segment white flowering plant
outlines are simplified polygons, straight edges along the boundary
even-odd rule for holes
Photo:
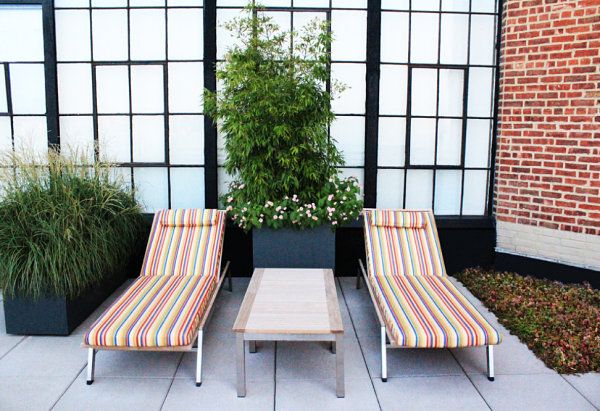
[[[318,196],[312,201],[301,198],[296,194],[279,199],[270,200],[264,203],[249,202],[246,184],[234,182],[229,185],[229,191],[221,199],[234,223],[245,231],[249,231],[252,227],[261,228],[265,226],[275,229],[286,227],[305,229],[327,224],[333,229],[358,218],[363,206],[360,194],[361,187],[355,176],[340,178],[336,173],[324,184]]]

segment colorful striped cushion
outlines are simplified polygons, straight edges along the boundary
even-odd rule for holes
[[[423,212],[417,211],[382,210],[376,209],[372,214],[371,224],[377,226],[407,228],[424,228],[426,220],[425,220]]]
[[[456,288],[447,278],[436,276],[408,276],[404,277],[380,276],[370,276],[369,278],[379,305],[381,308],[396,345],[408,347],[427,348],[446,348],[476,346],[497,344],[501,342],[501,336],[464,296]]]
[[[142,268],[142,276],[171,275],[216,275],[220,266],[221,252],[221,246],[225,223],[225,212],[221,210],[206,210],[189,209],[185,210],[162,210],[156,213],[152,227],[148,244]]]
[[[200,317],[214,290],[218,280],[213,276],[145,276],[137,279],[104,313],[92,326],[84,338],[85,344],[96,346],[117,347],[161,347],[184,346],[192,344]]]

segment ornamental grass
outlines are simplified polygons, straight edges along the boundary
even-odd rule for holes
[[[524,277],[514,273],[500,273],[477,268],[465,270],[454,276],[460,281],[498,317],[500,322],[523,342],[550,368],[564,374],[600,372],[600,291],[585,285],[565,285],[561,283],[529,277]]]

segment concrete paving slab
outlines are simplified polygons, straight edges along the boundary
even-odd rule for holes
[[[50,409],[56,401],[65,391],[73,381],[73,377],[55,377],[51,378],[45,377],[19,376],[21,377],[0,377],[0,409],[5,410],[16,410],[25,411],[30,410],[34,411]]]
[[[6,334],[4,311],[3,303],[0,300],[0,359],[5,355],[25,338],[24,336],[12,335]]]
[[[96,355],[95,368],[95,377],[116,377],[120,378],[124,377],[135,378],[172,378],[175,374],[179,363],[183,355],[183,352],[163,352],[141,351],[131,351],[99,350]],[[87,356],[87,349],[81,349]]]
[[[564,375],[563,377],[589,401],[600,410],[600,373],[588,373],[581,375]]]

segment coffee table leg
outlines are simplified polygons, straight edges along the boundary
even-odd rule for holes
[[[252,353],[256,353],[256,341],[254,340],[250,340],[249,343],[249,352]]]
[[[237,333],[236,339],[237,359],[237,397],[246,397],[245,371],[245,360],[244,333]]]
[[[343,334],[336,334],[336,339],[335,343],[336,349],[335,348],[336,364],[336,393],[338,398],[342,398],[345,396],[344,379],[344,359]]]

